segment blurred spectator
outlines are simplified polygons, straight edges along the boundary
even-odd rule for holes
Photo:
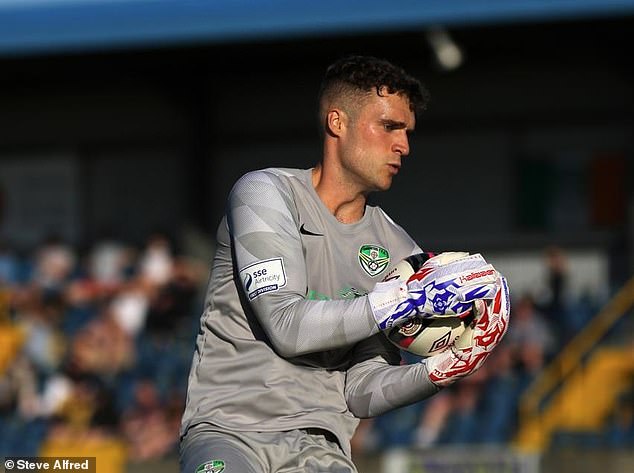
[[[133,405],[122,415],[121,429],[129,447],[129,455],[131,460],[138,461],[162,457],[176,447],[178,436],[178,430],[174,430],[174,412],[165,408],[160,399],[157,387],[150,379],[139,380],[135,387]],[[180,410],[176,417],[180,418]]]
[[[119,417],[114,407],[113,397],[104,383],[98,376],[79,374],[70,383],[70,392],[58,406],[55,415],[59,423],[77,431],[98,430],[108,434],[115,433]],[[61,389],[66,390],[66,386]]]
[[[415,434],[415,445],[419,447],[428,447],[437,443],[441,433],[445,426],[453,407],[453,401],[451,392],[447,390],[433,397],[427,402]]]
[[[62,290],[63,284],[67,281],[75,267],[77,259],[75,253],[71,247],[63,242],[56,236],[50,236],[40,248],[36,252],[34,281],[37,286],[49,292],[57,292]]]
[[[196,275],[192,272],[183,260],[173,261],[171,279],[165,284],[156,288],[151,299],[148,313],[147,330],[151,335],[174,335],[183,325],[184,318],[193,312],[192,302],[197,292],[197,287],[200,281],[196,279]]]
[[[138,334],[145,328],[148,309],[150,304],[148,290],[144,288],[140,281],[133,281],[120,290],[120,291],[113,299],[110,305],[110,309],[113,317],[119,327],[125,331],[129,336],[134,337]]]
[[[140,276],[148,283],[153,286],[161,286],[168,283],[172,275],[173,263],[172,247],[169,239],[166,235],[159,233],[155,233],[148,238],[145,248],[141,256],[140,263]]]
[[[473,375],[450,387],[448,400],[449,406],[445,406],[445,420],[436,443],[445,444],[458,444],[477,443],[481,441],[482,424],[489,421],[483,411],[482,402],[486,392],[486,387],[495,373],[491,371],[488,365],[489,360],[482,368]]]
[[[564,308],[564,300],[567,281],[568,263],[565,255],[563,249],[555,246],[552,246],[546,249],[546,265],[548,277],[548,285],[550,292],[549,298],[546,302],[546,310],[553,314],[561,313]]]
[[[65,309],[65,305],[61,295],[55,292],[43,292],[37,288],[31,287],[21,294],[20,298],[16,299],[15,314],[15,320],[25,335],[23,350],[38,371],[44,373],[51,373],[58,368],[65,353],[65,340],[59,328]]]
[[[534,374],[541,370],[546,360],[554,353],[556,346],[556,339],[552,330],[541,313],[537,309],[531,296],[526,294],[513,304],[512,321],[509,327],[505,342],[509,345],[520,368],[527,373]]]
[[[104,311],[100,316],[90,322],[78,332],[72,342],[70,349],[70,360],[74,368],[80,373],[87,373],[105,376],[113,376],[132,366],[135,354],[133,339],[116,321],[110,312]]]
[[[535,303],[542,313],[545,319],[550,325],[557,343],[562,345],[567,339],[570,331],[566,317],[567,313],[566,300],[566,290],[568,275],[568,263],[563,249],[556,246],[551,246],[546,249],[545,256],[545,260],[547,284],[547,292],[542,296]]]
[[[72,401],[74,387],[73,382],[65,375],[60,373],[52,376],[46,380],[40,400],[40,414],[48,418],[58,415],[68,403]]]
[[[133,263],[133,251],[123,244],[111,237],[98,240],[90,252],[88,265],[90,277],[99,285],[109,287],[116,287],[125,281]]]
[[[11,417],[15,414],[29,420],[39,413],[39,405],[37,389],[37,378],[35,369],[26,356],[20,353],[13,361],[0,378],[0,415]]]

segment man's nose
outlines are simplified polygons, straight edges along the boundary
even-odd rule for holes
[[[402,133],[399,133],[397,139],[393,145],[393,151],[403,156],[408,156],[410,149],[409,145],[409,141],[407,133],[403,129]]]

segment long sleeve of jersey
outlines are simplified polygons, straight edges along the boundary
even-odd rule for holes
[[[345,393],[347,403],[350,410],[356,417],[365,418],[377,416],[395,408],[414,403],[436,394],[440,389],[429,380],[425,361],[409,365],[394,366],[389,364],[383,357],[378,356],[354,365],[347,370]]]
[[[240,280],[246,301],[275,349],[284,358],[351,345],[378,332],[367,297],[360,297],[350,300],[307,300],[307,269],[300,238],[296,209],[291,191],[273,174],[261,171],[247,174],[236,183],[228,199],[227,219]],[[266,278],[271,278],[271,285],[261,288]]]

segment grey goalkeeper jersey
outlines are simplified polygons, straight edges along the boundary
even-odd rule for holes
[[[305,428],[319,428],[329,430],[336,435],[345,451],[349,454],[349,442],[360,417],[369,417],[431,395],[437,390],[429,381],[424,364],[399,366],[398,352],[378,331],[366,294],[403,258],[420,250],[414,241],[378,207],[366,206],[364,217],[354,224],[342,224],[328,211],[313,188],[311,170],[273,169],[249,172],[236,183],[229,196],[227,213],[219,227],[217,237],[218,247],[213,262],[207,296],[189,378],[187,402],[182,422],[182,436],[191,426],[201,423],[235,431],[282,431]]]

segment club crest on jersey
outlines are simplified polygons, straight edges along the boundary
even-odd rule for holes
[[[359,263],[365,272],[372,277],[379,275],[382,272],[388,267],[390,260],[390,256],[388,250],[378,245],[369,245],[367,244],[360,247],[358,255]]]
[[[225,462],[222,460],[212,460],[197,467],[194,473],[222,473],[225,469]]]

